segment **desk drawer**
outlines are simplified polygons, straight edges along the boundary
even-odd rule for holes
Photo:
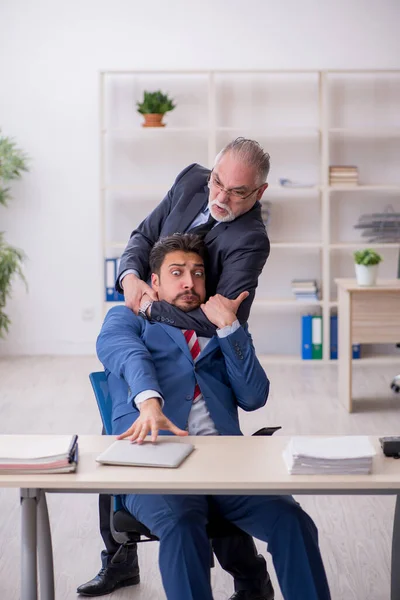
[[[400,342],[400,293],[396,292],[373,292],[369,291],[368,293],[358,292],[353,292],[351,295],[352,339],[358,343],[395,343]]]

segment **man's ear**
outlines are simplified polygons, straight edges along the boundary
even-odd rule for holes
[[[258,190],[256,198],[258,202],[259,201],[263,195],[263,194],[268,187],[268,183],[266,183]]]
[[[153,273],[151,275],[151,287],[157,292],[158,292],[159,286],[159,277],[157,274]]]

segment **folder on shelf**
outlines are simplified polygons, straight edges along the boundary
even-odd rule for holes
[[[337,315],[331,315],[330,320],[330,359],[337,359],[338,355],[338,330],[337,332],[338,322]]]
[[[322,359],[322,316],[313,315],[312,320],[312,359]]]
[[[106,297],[106,301],[114,301],[115,289],[114,290],[115,280],[115,260],[111,258],[105,258],[105,277]]]
[[[302,360],[311,360],[312,358],[312,315],[303,315],[302,318]]]
[[[330,358],[334,360],[338,358],[338,316],[334,313],[330,318]],[[361,359],[361,349],[360,344],[356,343],[352,345],[352,359]]]
[[[116,282],[120,269],[120,258],[117,258],[116,261],[116,273],[115,280]],[[117,300],[120,301],[124,301],[124,295],[118,292],[117,291],[118,296]]]
[[[120,259],[114,258],[105,258],[105,281],[106,301],[109,302],[124,301],[124,296],[115,290],[115,285],[117,274],[117,262]]]

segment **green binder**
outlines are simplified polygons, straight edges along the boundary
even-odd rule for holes
[[[317,316],[313,315],[312,320],[312,359],[322,359],[322,342],[323,338],[322,323],[322,316]]]

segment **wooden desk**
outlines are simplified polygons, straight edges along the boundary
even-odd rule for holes
[[[338,289],[338,373],[339,399],[352,413],[352,343],[400,343],[400,280],[379,280],[376,286],[370,287],[362,287],[358,286],[355,279],[335,279]]]
[[[378,438],[370,438],[377,451],[371,475],[345,476],[334,475],[289,476],[281,454],[291,438],[282,436],[266,437],[233,437],[217,436],[178,438],[164,438],[167,442],[193,443],[196,449],[178,469],[103,466],[95,462],[95,457],[116,439],[111,436],[79,436],[79,466],[76,474],[32,475],[0,475],[0,487],[21,487],[22,549],[22,575],[21,600],[37,600],[37,554],[39,559],[41,598],[45,600],[54,600],[54,580],[51,537],[45,492],[84,493],[113,493],[120,492],[151,493],[254,494],[385,494],[400,495],[400,462],[384,456],[380,450]],[[392,588],[391,600],[400,600],[400,504],[397,500],[394,522],[392,553]],[[31,436],[16,436],[21,444],[29,445]]]

